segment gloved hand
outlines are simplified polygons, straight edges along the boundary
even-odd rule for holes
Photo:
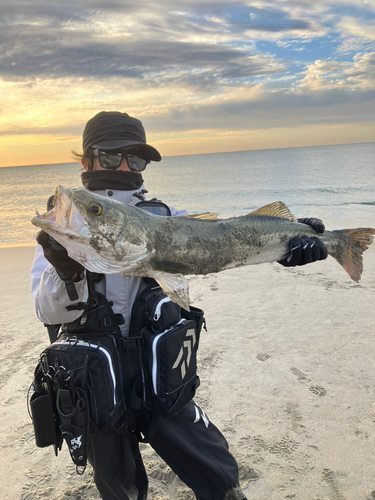
[[[325,226],[322,220],[317,218],[300,218],[296,220],[298,221],[296,222],[308,225],[314,229],[317,233],[324,233],[325,229]]]
[[[290,253],[287,258],[279,262],[282,266],[289,267],[300,266],[320,260],[323,260],[327,258],[328,254],[327,248],[321,240],[316,237],[305,237],[301,238],[297,237],[293,237],[289,243],[289,247]],[[318,233],[323,233],[325,229],[323,222],[319,219],[313,218],[301,218],[296,221],[310,226]]]
[[[66,281],[78,274],[80,275],[83,270],[83,266],[68,256],[67,250],[52,237],[42,230],[36,236],[37,242],[42,246],[45,258],[54,266],[60,277],[64,281]]]

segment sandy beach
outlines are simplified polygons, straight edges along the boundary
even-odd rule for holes
[[[375,500],[375,386],[374,379],[375,339],[375,244],[364,255],[364,274],[359,284],[350,280],[344,270],[331,258],[302,268],[286,269],[275,263],[236,269],[213,275],[191,278],[190,285],[192,304],[205,310],[208,332],[202,331],[199,358],[201,384],[196,400],[225,435],[240,466],[240,481],[249,500]],[[48,500],[98,499],[90,467],[82,477],[76,474],[65,445],[56,459],[52,448],[40,449],[35,446],[31,420],[27,411],[27,395],[39,354],[48,343],[47,331],[35,316],[29,289],[29,273],[34,251],[31,247],[0,249],[1,303],[1,361],[0,366],[1,416],[0,459],[2,500]],[[191,500],[195,497],[147,445],[142,445],[150,482],[149,499],[154,500]]]

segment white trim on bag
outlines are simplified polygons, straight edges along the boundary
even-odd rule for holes
[[[171,327],[167,329],[163,332],[157,335],[154,339],[152,343],[152,381],[154,392],[156,395],[158,394],[157,389],[157,371],[158,367],[157,358],[157,353],[156,351],[158,342],[162,336],[171,330],[176,326],[184,322],[186,320],[182,318],[180,321]]]
[[[112,379],[114,391],[113,390],[114,402],[115,407],[117,403],[116,392],[116,380],[115,373],[112,361],[111,356],[107,349],[91,342],[86,342],[82,340],[78,340],[73,343],[70,341],[61,341],[57,344],[64,345],[68,345],[72,347],[75,346],[86,346],[94,349],[103,352],[107,359],[109,367],[110,373]]]
[[[156,308],[155,307],[154,318],[153,316],[154,321],[158,321],[161,315],[161,311],[162,305],[168,302],[171,302],[171,300],[169,297],[165,297],[165,298],[158,302]]]

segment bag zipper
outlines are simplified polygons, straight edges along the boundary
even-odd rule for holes
[[[153,339],[152,344],[152,382],[155,395],[157,395],[158,394],[157,389],[157,371],[158,367],[157,358],[157,346],[161,337],[167,333],[178,325],[186,321],[183,317],[179,322],[167,329],[163,332],[159,334]]]
[[[165,297],[157,303],[154,313],[153,318],[154,321],[158,321],[160,319],[161,313],[161,309],[164,303],[169,302],[172,300],[168,297]]]
[[[116,387],[117,387],[116,382],[115,372],[110,353],[107,349],[92,342],[86,342],[82,340],[78,340],[73,344],[69,341],[63,341],[57,342],[61,345],[68,345],[72,347],[77,346],[93,348],[94,350],[98,350],[102,352],[105,356],[107,360],[108,364],[113,386],[113,392],[114,406],[117,406]]]

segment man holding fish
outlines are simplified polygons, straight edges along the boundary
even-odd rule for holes
[[[124,317],[119,327],[124,338],[128,337],[133,304],[145,286],[144,277],[153,278],[173,301],[189,310],[188,286],[185,275],[215,272],[237,266],[276,260],[287,266],[304,265],[327,257],[327,246],[338,246],[317,238],[316,234],[324,235],[324,225],[319,219],[294,219],[284,204],[276,203],[247,216],[252,224],[248,232],[252,238],[262,238],[250,256],[243,251],[242,224],[248,223],[246,217],[225,221],[212,220],[212,214],[188,217],[187,211],[179,211],[160,202],[145,202],[145,190],[141,173],[151,161],[159,162],[161,158],[157,150],[146,143],[145,133],[141,121],[119,112],[101,112],[88,121],[83,134],[83,154],[80,158],[85,170],[82,174],[84,189],[70,190],[59,188],[46,214],[36,216],[32,222],[42,229],[37,237],[38,245],[32,272],[32,290],[38,319],[48,325],[73,324],[81,317],[90,294],[86,269],[96,274],[91,286],[105,297],[115,313]],[[203,410],[191,400],[173,417],[160,416],[148,442],[171,468],[193,491],[199,500],[242,500],[246,498],[239,485],[237,463],[228,450],[228,444],[218,429],[211,423]],[[94,469],[95,481],[103,500],[147,499],[148,480],[139,450],[136,429],[144,430],[151,420],[150,411],[128,405],[121,434],[115,429],[105,435],[89,434],[88,458]],[[259,229],[262,220],[280,222],[284,233],[279,239],[281,243],[266,259],[260,257],[262,245],[270,246],[270,231],[266,234]],[[195,247],[191,235],[195,228],[207,236],[205,244]],[[348,267],[353,279],[359,278],[362,269]],[[332,254],[344,265],[343,249],[335,254],[333,249]],[[215,254],[208,255],[212,249],[218,247],[219,236],[221,245]],[[125,373],[124,378],[125,390],[129,390]],[[370,236],[363,237],[369,245]]]

